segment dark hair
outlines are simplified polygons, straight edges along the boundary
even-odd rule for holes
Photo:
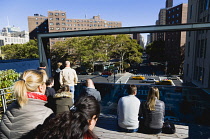
[[[40,62],[40,67],[45,67],[46,65],[46,63],[44,62]]]
[[[129,95],[135,94],[133,93],[137,91],[137,89],[136,85],[130,85],[127,90]]]
[[[69,139],[83,139],[85,135],[94,139],[96,138],[96,137],[93,132],[89,130],[89,125],[88,120],[92,119],[95,114],[97,119],[98,118],[100,113],[100,106],[97,100],[92,96],[82,96],[76,101],[74,105],[74,109],[70,111],[67,111],[59,115],[52,119],[47,122],[41,127],[40,132],[37,132],[36,138],[51,139],[49,138],[64,139],[62,138]]]
[[[51,77],[47,79],[49,80],[46,81],[46,84],[47,86],[51,84],[54,80],[54,79],[55,78]]]
[[[70,89],[68,85],[64,85],[61,87],[62,88],[58,90],[57,93],[66,92],[70,91]]]

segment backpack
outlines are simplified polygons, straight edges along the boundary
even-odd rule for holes
[[[169,134],[174,134],[176,131],[174,123],[172,123],[167,121],[163,123],[162,132],[162,133]]]

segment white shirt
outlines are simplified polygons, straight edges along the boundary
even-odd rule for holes
[[[128,129],[137,129],[139,126],[138,116],[140,107],[140,100],[134,95],[128,95],[130,96],[125,96],[121,98],[120,99],[118,103],[118,110],[117,108],[118,116],[118,124],[121,128]]]

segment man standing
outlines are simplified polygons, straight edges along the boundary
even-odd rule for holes
[[[73,102],[74,100],[74,92],[75,88],[74,90],[74,85],[76,85],[78,80],[78,78],[75,70],[71,68],[70,67],[70,63],[71,62],[67,61],[65,62],[66,66],[62,71],[61,69],[60,76],[60,84],[61,86],[66,85],[68,85],[70,88],[70,93],[71,91],[73,98]]]
[[[137,87],[134,85],[130,85],[128,88],[128,94],[130,95],[120,98],[120,99],[118,103],[117,114],[118,112],[118,124],[121,130],[121,131],[126,132],[137,132],[138,130],[139,124],[138,117],[140,106],[140,100],[135,96],[137,93]]]

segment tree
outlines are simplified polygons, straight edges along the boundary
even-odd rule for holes
[[[166,60],[165,49],[165,42],[160,40],[157,41],[155,41],[151,43],[148,45],[147,45],[146,49],[146,53],[150,56],[149,60],[150,58],[150,61],[163,62],[167,61]]]
[[[5,56],[5,59],[23,59],[32,58],[36,58],[40,57],[38,55],[38,48],[37,41],[35,40],[30,40],[30,41],[24,44],[16,44],[6,45],[1,47],[2,52]]]
[[[141,63],[142,61],[141,57],[142,55],[143,48],[138,44],[136,40],[132,39],[127,35],[119,35],[117,36],[116,36],[115,40],[115,44],[112,50],[112,51],[116,58],[119,57],[121,61],[120,64],[120,70],[124,71],[123,70],[124,68],[123,64],[125,60],[129,60],[130,62],[134,61],[133,62]]]

